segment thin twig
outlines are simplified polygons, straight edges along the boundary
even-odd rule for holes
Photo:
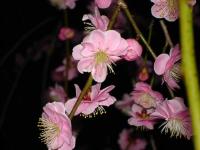
[[[159,21],[165,36],[166,40],[172,49],[174,47],[173,44],[173,42],[172,41],[169,33],[166,25],[163,20],[161,20]]]

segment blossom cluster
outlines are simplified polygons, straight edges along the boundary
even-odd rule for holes
[[[181,61],[181,51],[178,43],[170,49],[169,54],[163,52],[155,58],[154,62],[142,56],[144,49],[137,36],[125,38],[119,29],[110,29],[109,24],[112,20],[107,16],[100,13],[99,9],[104,9],[116,4],[114,0],[95,0],[91,7],[93,12],[90,14],[84,14],[82,20],[85,27],[82,41],[76,44],[72,49],[72,54],[63,59],[62,65],[56,68],[52,73],[52,78],[57,84],[53,87],[49,87],[49,99],[52,100],[43,107],[43,112],[38,124],[42,131],[40,136],[42,140],[47,146],[49,150],[55,150],[53,149],[63,150],[65,149],[70,150],[74,148],[76,139],[72,132],[71,113],[75,109],[74,116],[81,116],[87,118],[91,118],[100,114],[105,114],[105,107],[108,107],[115,103],[115,106],[131,118],[126,121],[130,126],[150,130],[155,129],[155,125],[161,123],[162,128],[161,132],[169,133],[173,136],[180,137],[184,137],[190,139],[192,135],[192,131],[190,115],[188,109],[184,103],[183,98],[174,96],[170,98],[165,98],[161,92],[153,90],[154,86],[153,78],[155,77],[160,87],[164,84],[168,87],[169,91],[175,91],[180,88],[179,82],[182,78],[180,65]],[[102,83],[106,80],[110,73],[115,74],[115,66],[122,61],[134,62],[138,65],[139,71],[135,80],[132,91],[128,94],[124,94],[122,100],[118,100],[118,98],[111,95],[111,91],[116,88],[114,84],[101,89]],[[168,21],[175,21],[178,17],[178,5],[176,0],[151,0],[154,4],[151,9],[152,15],[157,18],[164,18]],[[70,98],[67,90],[62,85],[63,81],[74,80],[79,74],[90,73],[92,79],[96,83],[89,87],[77,107],[77,102],[83,92],[78,84],[74,84],[75,88],[75,96]],[[147,142],[141,138],[130,138],[131,130],[124,129],[120,135],[118,142],[121,150],[142,150],[146,148]],[[57,37],[61,41],[70,41],[76,37],[76,30],[69,27],[62,27]],[[67,8],[74,9],[76,4],[76,0],[51,0],[52,5],[56,6],[60,9],[65,9]],[[188,0],[188,4],[192,6],[195,4],[196,0]],[[160,82],[158,75],[162,77],[162,81]]]

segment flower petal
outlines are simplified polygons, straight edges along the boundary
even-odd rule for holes
[[[100,82],[100,83],[104,81],[106,79],[107,73],[107,68],[106,64],[99,64],[97,65],[93,68],[91,73],[93,77],[93,78],[96,82]]]
[[[80,73],[87,72],[91,72],[91,71],[93,67],[93,62],[92,58],[83,58],[85,59],[81,59],[78,63],[77,68]]]
[[[73,50],[72,55],[75,60],[79,60],[84,57],[81,55],[81,51],[83,48],[84,47],[80,44],[76,46],[73,48]]]
[[[154,70],[157,75],[161,75],[164,74],[167,63],[170,58],[168,54],[160,54],[156,59],[154,63]]]

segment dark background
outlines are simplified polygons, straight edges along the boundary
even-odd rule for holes
[[[44,90],[49,86],[55,84],[51,81],[49,74],[46,81],[43,77],[44,67],[46,60],[46,53],[42,52],[38,60],[29,59],[25,66],[16,65],[16,54],[21,53],[27,60],[27,49],[35,46],[36,51],[40,51],[42,44],[38,44],[41,39],[54,35],[60,24],[62,24],[63,13],[50,5],[47,0],[20,0],[16,1],[2,1],[0,7],[1,12],[0,45],[0,59],[2,59],[5,55],[16,43],[22,36],[40,23],[49,18],[50,21],[26,38],[8,58],[4,64],[0,68],[0,81],[1,85],[0,104],[1,121],[0,136],[0,150],[22,150],[27,149],[32,150],[41,149],[46,149],[46,146],[39,141],[39,131],[37,127],[37,123],[42,111],[42,107],[46,102],[43,96]],[[119,149],[117,143],[118,135],[124,127],[128,127],[127,122],[128,118],[112,106],[107,109],[107,114],[91,119],[74,118],[73,123],[73,127],[79,134],[77,140],[76,150],[115,150]],[[132,88],[131,81],[131,77],[133,74],[129,72],[135,69],[135,63],[122,62],[115,68],[116,75],[109,75],[104,85],[114,84],[116,87],[112,94],[118,98],[116,99],[121,99],[123,92],[130,92]],[[182,139],[170,138],[168,135],[160,134],[159,130],[151,131],[155,138],[158,150],[169,150],[182,149],[187,150],[192,149],[192,142]],[[150,13],[151,3],[144,0],[129,3],[129,7],[133,8],[137,23],[146,36],[147,30],[150,22],[153,18]],[[86,0],[79,0],[75,9],[69,11],[70,26],[75,28],[80,31],[84,29],[81,20],[82,14],[88,12],[84,6],[89,2]],[[163,35],[158,22],[155,22],[156,29],[153,32],[152,47],[158,49],[164,42]],[[167,23],[174,43],[179,42],[178,31],[178,20],[174,23]],[[48,71],[50,75],[52,69],[62,60],[63,54],[61,50],[52,56]],[[88,74],[84,74],[74,80],[70,85],[71,96],[74,94],[73,84],[77,83],[83,86]],[[139,132],[135,131],[138,135],[149,138],[149,131]],[[199,40],[199,26],[195,23],[195,38]],[[200,19],[198,9],[196,12],[195,19]],[[62,49],[62,44],[58,43],[58,49]],[[184,95],[182,90],[176,94]],[[18,81],[14,89],[13,86],[18,78]],[[198,42],[195,48],[199,50]],[[199,59],[199,51],[197,51],[197,56]],[[5,111],[5,105],[9,106]],[[30,56],[35,56],[35,52]],[[147,149],[151,149],[149,144]],[[72,46],[76,45],[72,43]]]

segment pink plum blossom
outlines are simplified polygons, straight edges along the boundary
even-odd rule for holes
[[[128,46],[127,51],[127,52],[123,57],[124,59],[128,61],[132,61],[135,60],[141,56],[143,48],[142,50],[142,47],[137,40],[133,39],[127,39]]]
[[[41,128],[41,132],[42,131],[40,135],[41,139],[47,146],[49,150],[55,150],[53,149],[62,150],[72,150],[75,146],[75,138],[72,134],[71,120],[68,117],[65,113],[65,108],[63,103],[58,102],[54,102],[52,103],[48,103],[43,107],[44,113],[43,111],[42,116],[39,120],[38,127]]]
[[[103,9],[107,8],[111,5],[112,1],[113,0],[95,0],[95,4],[96,3],[98,7]]]
[[[139,127],[145,127],[149,129],[153,129],[154,127],[155,121],[154,116],[153,118],[151,114],[154,112],[154,109],[146,109],[140,106],[141,105],[133,104],[132,109],[131,113],[130,111],[131,118],[128,119],[128,123],[131,125],[133,125]]]
[[[73,52],[72,54],[75,60],[79,60],[77,67],[79,72],[81,73],[86,72],[91,72],[93,79],[97,82],[103,82],[106,78],[107,74],[107,67],[109,68],[111,72],[114,72],[112,66],[113,63],[121,59],[121,56],[125,54],[127,50],[128,45],[125,39],[123,39],[119,33],[113,30],[104,31],[98,30],[94,30],[88,35],[83,39],[82,43],[78,45],[73,48]]]
[[[156,59],[154,63],[154,70],[157,75],[163,75],[163,79],[172,90],[174,90],[176,88],[180,88],[178,84],[176,83],[180,80],[181,76],[180,63],[181,56],[180,51],[178,43],[175,47],[170,50],[170,54],[169,55],[164,53],[165,54],[160,54]]]
[[[92,115],[91,116],[92,112],[94,116],[98,114],[98,113],[102,114],[106,112],[102,106],[107,106],[107,107],[113,104],[116,100],[116,98],[110,95],[109,92],[113,90],[115,86],[113,85],[107,87],[101,90],[100,91],[101,84],[96,84],[95,86],[94,84],[84,97],[75,114],[76,115],[80,114],[85,117],[91,117]],[[79,89],[78,85],[75,85],[76,91],[76,97],[68,100],[65,104],[66,112],[69,114],[71,111],[76,101],[81,92],[80,87]]]
[[[132,138],[131,134],[131,130],[129,129],[123,129],[119,136],[118,143],[119,145],[121,150],[143,150],[145,149],[147,145],[147,141],[145,139],[139,138]]]
[[[151,9],[151,12],[154,17],[159,18],[164,18],[168,21],[174,22],[173,21],[177,20],[177,19],[179,16],[178,4],[178,0],[151,0],[154,4]],[[196,0],[188,0],[188,3],[190,6],[194,6],[196,2]]]
[[[66,76],[66,70],[65,72],[66,68],[66,65],[65,67],[66,63],[66,59],[63,60],[63,65],[62,65],[55,69],[55,70],[52,75],[53,80],[58,81],[56,82],[63,81]],[[71,80],[75,78],[76,76],[77,78],[78,73],[77,66],[76,68],[77,62],[77,61],[72,58],[74,57],[70,57],[69,65],[68,74],[68,80]]]
[[[90,30],[99,29],[105,31],[107,30],[107,27],[109,23],[109,21],[108,17],[103,15],[101,16],[99,11],[97,7],[94,7],[95,11],[94,10],[94,15],[89,14],[85,14],[82,19],[82,21],[90,20],[92,24],[91,26],[89,23],[85,23],[87,24],[91,27],[86,27],[86,30]]]
[[[152,62],[147,60],[142,60],[144,59],[140,58],[136,60],[136,62],[138,66],[139,69],[138,70],[137,76],[140,81],[144,81],[143,82],[148,80],[150,76],[150,74],[152,71],[152,66],[153,66]]]
[[[165,121],[162,126],[163,126],[162,133],[163,131],[166,133],[171,132],[171,136],[181,137],[182,136],[187,137],[185,138],[190,139],[192,135],[191,119],[190,118],[189,112],[187,108],[184,104],[183,99],[179,97],[176,97],[171,100],[166,100],[158,106],[152,114],[152,116],[162,119],[165,119]]]
[[[54,6],[59,8],[60,9],[66,9],[67,8],[74,9],[76,4],[75,3],[76,0],[50,0],[51,4]]]
[[[75,32],[72,28],[66,27],[62,27],[60,30],[59,35],[58,33],[58,38],[62,41],[64,41],[68,39],[72,39],[74,36]]]
[[[156,107],[158,103],[162,102],[164,100],[162,94],[158,93],[160,92],[154,91],[153,91],[150,85],[146,83],[142,82],[139,82],[135,84],[135,87],[132,93],[131,92],[132,98],[135,102],[135,103],[140,105],[145,108],[154,108]]]
[[[49,96],[51,100],[59,102],[63,102],[64,103],[67,97],[67,96],[64,89],[63,88],[63,87],[57,84],[56,83],[55,87],[50,87],[49,90]]]
[[[120,111],[121,109],[123,113],[124,111],[124,113],[129,115],[131,110],[132,105],[135,103],[134,101],[129,94],[124,94],[122,100],[116,102],[115,104],[116,108],[120,109]]]

